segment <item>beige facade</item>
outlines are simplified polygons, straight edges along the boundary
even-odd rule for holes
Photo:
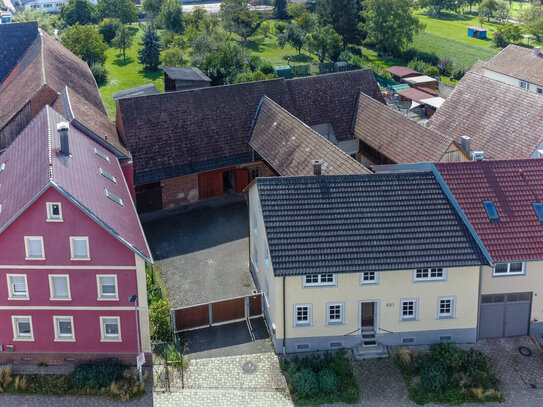
[[[151,352],[149,319],[149,313],[147,297],[145,266],[145,261],[139,256],[135,254],[138,291],[138,303],[139,323],[142,352]]]

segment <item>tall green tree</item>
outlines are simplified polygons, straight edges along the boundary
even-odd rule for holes
[[[479,16],[483,16],[486,17],[488,22],[490,22],[490,18],[494,15],[494,13],[498,11],[499,7],[499,2],[496,0],[485,0],[480,4],[479,9]]]
[[[68,3],[61,6],[60,17],[65,24],[69,26],[75,25],[76,23],[80,23],[82,25],[93,23],[96,21],[96,10],[94,6],[87,0],[69,0]]]
[[[133,23],[138,21],[137,10],[135,6],[131,0],[98,0],[97,9],[98,15],[100,20],[103,20],[105,18],[115,18],[120,19],[123,24]]]
[[[53,20],[50,14],[44,11],[38,10],[34,10],[26,9],[22,12],[14,14],[12,21],[16,22],[20,22],[37,21],[40,29],[41,29],[50,35],[54,34]]]
[[[163,4],[159,16],[159,20],[163,28],[178,34],[184,33],[185,25],[183,14],[182,7],[178,0],[166,0]]]
[[[235,32],[235,20],[238,15],[248,9],[248,5],[246,0],[222,0],[220,7],[220,11],[221,17],[225,30],[229,32],[230,34]]]
[[[141,64],[143,64],[145,69],[152,71],[156,71],[160,63],[160,56],[162,48],[161,39],[157,32],[154,30],[150,24],[148,24],[145,29],[144,33],[139,44],[141,47],[138,51],[138,59]]]
[[[359,29],[359,24],[364,21],[361,15],[362,8],[360,0],[318,0],[316,11],[320,24],[324,26],[331,25],[334,29],[342,38],[344,48],[349,44],[358,44],[361,39],[361,33]]]
[[[144,0],[143,3],[143,7],[145,11],[152,14],[157,15],[159,14],[163,4],[166,0]]]
[[[419,0],[418,5],[419,6],[424,8],[428,7],[430,14],[439,16],[443,10],[448,10],[455,11],[458,9],[458,5],[459,1],[457,0]]]
[[[258,29],[262,23],[262,21],[256,12],[246,9],[240,11],[233,16],[233,29],[235,33],[241,37],[244,44],[246,43],[247,39],[253,35]]]
[[[75,25],[67,29],[63,35],[61,40],[62,44],[76,55],[88,63],[89,65],[95,62],[99,62],[104,63],[106,59],[105,53],[107,49],[107,45],[104,43],[102,35],[97,30],[95,26],[89,25],[82,26],[78,22]]]
[[[341,44],[341,36],[335,32],[331,26],[327,26],[325,27],[319,27],[312,32],[307,37],[307,45],[310,51],[318,57],[320,63],[323,63],[327,59],[332,59],[334,55],[338,55]]]
[[[409,44],[412,42],[414,37],[424,26],[412,12],[412,0],[366,0],[364,3],[364,10],[363,14],[366,20],[364,27],[367,34],[367,41],[375,45],[380,51],[397,55]]]
[[[301,50],[305,44],[306,40],[306,33],[299,27],[295,24],[289,24],[285,32],[279,36],[278,41],[279,46],[282,48],[288,43],[297,50],[299,55],[301,54]]]
[[[219,49],[206,56],[202,69],[207,76],[212,80],[211,85],[220,85],[234,83],[236,76],[244,71],[245,67],[245,56],[242,49],[237,45],[229,43]]]
[[[540,42],[543,40],[543,7],[535,2],[531,6],[522,12],[520,16],[521,20],[524,24],[525,31],[535,36],[537,41]]]
[[[284,19],[288,17],[287,12],[287,0],[274,0],[274,14],[276,18],[280,19]]]
[[[133,38],[131,34],[123,23],[118,29],[115,36],[112,41],[112,45],[116,48],[123,52],[123,60],[126,60],[126,49],[131,47],[133,42]]]

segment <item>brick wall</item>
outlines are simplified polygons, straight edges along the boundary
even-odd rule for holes
[[[53,353],[31,352],[7,352],[4,346],[4,351],[0,353],[0,365],[5,364],[30,364],[35,365],[40,363],[44,363],[51,366],[60,365],[76,365],[82,363],[97,361],[107,360],[115,358],[122,364],[131,366],[136,364],[136,353]],[[145,366],[152,366],[152,353],[146,351],[145,356],[146,361]]]
[[[197,201],[199,197],[198,190],[198,174],[190,174],[190,175],[168,179],[161,181],[162,193],[163,208],[172,207],[178,205]]]

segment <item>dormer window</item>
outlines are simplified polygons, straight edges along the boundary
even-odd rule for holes
[[[535,202],[537,203],[532,203],[532,205],[537,216],[539,221],[543,224],[543,203],[539,202]]]
[[[488,217],[491,222],[499,222],[500,220],[497,210],[493,201],[489,200],[487,201],[483,201],[483,204],[487,213]]]
[[[54,222],[61,222],[62,220],[62,214],[61,203],[57,202],[47,202],[46,206],[47,208],[47,221]]]

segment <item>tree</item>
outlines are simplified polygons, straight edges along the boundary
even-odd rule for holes
[[[506,2],[504,1],[498,1],[497,9],[496,9],[495,13],[495,17],[499,20],[507,20],[508,18],[509,13],[509,9]]]
[[[160,56],[162,48],[161,39],[157,32],[154,30],[150,24],[148,24],[145,29],[144,33],[139,44],[141,47],[138,51],[138,59],[141,64],[143,64],[145,69],[152,71],[156,71],[160,63]]]
[[[60,17],[66,25],[71,26],[77,23],[84,25],[94,23],[96,19],[96,10],[94,6],[87,0],[69,0],[67,4],[63,5],[60,12]]]
[[[112,41],[112,45],[117,49],[122,50],[123,56],[123,60],[126,60],[126,48],[130,48],[132,44],[133,40],[132,36],[123,23],[121,25],[117,31],[116,35]]]
[[[283,19],[287,18],[287,0],[275,0],[274,3],[274,11],[275,17],[279,19]]]
[[[67,29],[62,37],[62,44],[76,55],[88,63],[89,65],[95,62],[99,62],[104,63],[106,59],[105,53],[107,49],[107,45],[104,43],[102,35],[97,30],[95,26],[87,25],[83,26],[77,23],[75,25]]]
[[[295,19],[295,23],[303,30],[307,33],[313,31],[318,24],[317,23],[315,14],[305,12],[297,18]],[[301,3],[296,3],[299,4]]]
[[[159,15],[159,19],[164,29],[179,34],[183,33],[185,28],[182,7],[178,0],[166,0],[163,4]]]
[[[469,11],[471,14],[472,10],[472,6],[475,4],[478,4],[482,1],[480,0],[466,0],[466,3],[469,4],[469,9],[470,7]]]
[[[97,12],[101,21],[105,18],[116,18],[120,20],[124,24],[126,24],[138,21],[137,10],[134,4],[129,0],[98,0],[97,8]]]
[[[287,7],[287,12],[289,16],[293,19],[299,18],[301,16],[308,11],[307,6],[305,3],[289,3]]]
[[[234,21],[235,17],[245,10],[248,10],[248,6],[246,0],[222,0],[220,7],[220,12],[224,27],[227,31],[231,33],[235,32],[235,23]]]
[[[199,31],[203,30],[203,26],[204,20],[208,17],[207,12],[204,8],[200,7],[195,7],[192,12],[185,14],[185,21],[188,25],[192,25],[195,29]]]
[[[494,34],[493,39],[493,43],[496,47],[503,48],[512,42],[517,42],[521,40],[523,31],[521,25],[508,22],[500,25]]]
[[[424,8],[427,7],[429,8],[429,13],[438,16],[441,14],[441,11],[446,10],[456,11],[458,8],[458,0],[420,0],[418,4],[419,6]]]
[[[235,14],[232,19],[234,32],[242,38],[242,42],[245,44],[248,38],[254,34],[258,29],[262,23],[262,21],[256,12],[246,9],[244,9]]]
[[[537,41],[540,42],[543,38],[543,7],[540,5],[533,2],[531,7],[523,11],[520,17],[524,24],[526,32],[527,32],[535,36]]]
[[[289,24],[287,27],[286,32],[280,35],[278,39],[278,45],[282,48],[288,43],[294,47],[298,52],[299,56],[301,54],[301,50],[305,43],[306,39],[306,35],[304,31],[299,27],[295,24]]]
[[[183,54],[183,50],[174,46],[169,47],[162,52],[162,61],[164,65],[173,66],[184,66],[189,61],[186,61]]]
[[[324,27],[319,27],[307,36],[307,43],[309,50],[317,56],[321,64],[327,59],[331,59],[333,55],[338,54],[338,50],[341,46],[341,36],[335,32],[331,26]]]
[[[364,21],[361,16],[361,2],[358,0],[319,0],[316,9],[318,20],[322,26],[331,25],[336,32],[341,35],[344,49],[349,44],[358,44],[361,38],[361,33],[359,29],[359,24]]]
[[[238,46],[234,44],[226,44],[218,50],[213,52],[206,57],[201,70],[212,80],[211,85],[220,85],[233,83],[237,75],[244,71],[245,65],[244,61],[245,57],[242,49]]]
[[[143,3],[143,7],[145,11],[152,14],[157,15],[159,14],[163,4],[165,0],[144,0]]]
[[[25,9],[22,13],[17,13],[13,16],[12,21],[17,22],[22,22],[37,21],[40,29],[41,29],[50,35],[54,34],[53,22],[50,14],[44,11],[36,10]]]
[[[479,16],[485,16],[488,20],[490,23],[490,19],[498,9],[499,5],[498,1],[496,0],[485,0],[480,4],[479,9]]]
[[[364,27],[367,34],[367,41],[375,44],[378,49],[383,52],[398,55],[408,44],[412,42],[414,37],[424,26],[413,13],[411,8],[412,0],[366,0],[364,3],[364,16],[366,20]]]
[[[199,67],[202,66],[207,56],[213,52],[214,50],[210,36],[206,34],[202,34],[196,37],[192,43],[192,48],[190,56],[191,58],[191,64]]]
[[[110,44],[122,24],[119,19],[114,19],[106,18],[98,25],[98,29],[99,33],[103,36],[105,42]]]

